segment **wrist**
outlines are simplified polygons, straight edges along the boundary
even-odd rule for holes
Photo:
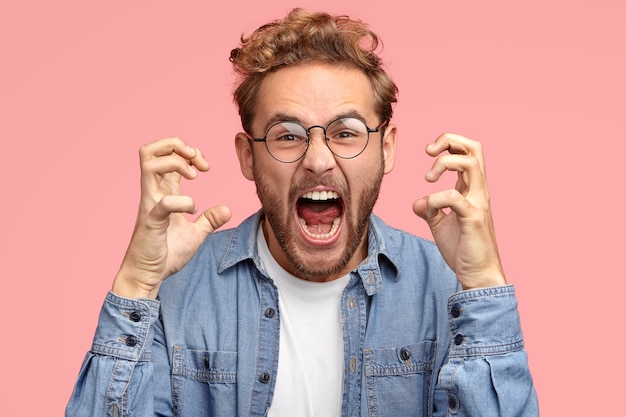
[[[158,293],[158,290],[160,286],[160,281],[155,285],[147,284],[139,280],[132,274],[127,273],[126,271],[120,270],[115,277],[111,290],[114,294],[121,297],[133,299],[134,298],[150,298],[155,299]]]
[[[506,278],[502,272],[499,271],[491,273],[486,272],[482,273],[478,276],[468,277],[457,277],[461,285],[463,290],[470,290],[482,288],[494,287],[507,285]]]

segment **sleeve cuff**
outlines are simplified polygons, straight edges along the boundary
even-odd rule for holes
[[[451,332],[451,342],[450,357],[481,356],[499,354],[520,350],[524,348],[514,286],[508,285],[495,287],[483,288],[459,292],[449,297],[448,304],[448,320]]]
[[[154,337],[153,326],[158,319],[160,305],[159,301],[151,299],[129,299],[121,297],[109,292],[106,297],[100,313],[99,319],[91,350],[97,354],[112,356],[134,361],[151,361],[151,348]]]

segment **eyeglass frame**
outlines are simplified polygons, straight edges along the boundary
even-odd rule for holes
[[[276,160],[282,163],[293,163],[298,161],[306,155],[311,142],[310,131],[315,128],[320,128],[323,132],[326,145],[332,154],[342,159],[354,159],[363,153],[369,144],[370,133],[384,132],[380,131],[389,123],[390,119],[384,119],[377,127],[373,128],[368,127],[366,123],[359,118],[353,117],[339,117],[329,122],[326,127],[319,125],[313,125],[307,128],[303,127],[299,122],[284,120],[275,122],[266,129],[265,136],[261,138],[255,138],[247,132],[244,132],[248,139],[255,142],[264,142],[268,153]],[[267,136],[270,130],[275,126],[282,123],[293,123],[299,125],[305,130],[307,137],[305,149],[301,156],[291,161],[285,161],[278,158],[271,152],[267,143]],[[330,125],[342,119],[356,119],[363,123],[367,132],[367,139],[362,149],[356,154],[350,157],[346,157],[339,155],[330,147],[329,142],[330,140],[325,133]]]

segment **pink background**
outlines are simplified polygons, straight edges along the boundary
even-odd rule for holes
[[[297,2],[221,1],[107,1],[96,5],[83,1],[24,1],[0,5],[0,132],[2,136],[1,204],[2,278],[0,301],[2,375],[6,385],[0,392],[3,416],[61,416],[85,353],[89,349],[100,306],[123,254],[133,225],[138,197],[137,147],[166,135],[178,135],[206,151],[213,171],[183,186],[202,207],[222,203],[231,205],[235,225],[259,206],[252,186],[239,173],[232,143],[240,125],[230,95],[233,79],[227,56],[241,34],[284,14],[294,5],[348,14],[368,21],[385,41],[383,56],[401,91],[395,121],[401,131],[396,170],[387,177],[376,212],[398,227],[429,237],[427,229],[411,211],[412,200],[437,189],[422,179],[430,163],[423,153],[424,146],[444,130],[465,134],[484,142],[500,246],[509,280],[517,286],[527,347],[543,415],[609,416],[623,407],[623,298],[624,178],[626,70],[626,15],[622,1],[579,1],[369,1],[305,0]]]

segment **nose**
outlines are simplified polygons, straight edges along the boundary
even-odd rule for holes
[[[303,167],[315,174],[322,174],[332,169],[336,166],[336,161],[330,149],[327,145],[325,135],[325,131],[322,127],[317,126],[309,129],[309,145],[302,162]]]

